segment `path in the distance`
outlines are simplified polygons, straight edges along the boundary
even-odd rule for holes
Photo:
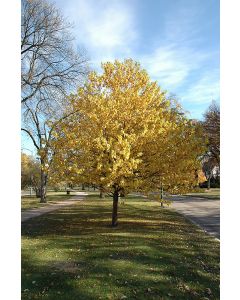
[[[78,201],[84,200],[86,195],[88,195],[87,193],[83,192],[76,192],[75,195],[70,197],[69,199],[61,201],[62,202],[52,203],[48,203],[48,205],[43,207],[31,209],[24,211],[21,214],[21,222],[23,222],[35,217],[45,214],[52,211],[57,210],[63,207],[71,205],[75,203]]]
[[[215,236],[216,238],[220,239],[220,199],[214,199],[204,198],[193,196],[195,197],[187,196],[172,196],[170,200],[172,201],[171,207],[185,216],[193,222],[197,224],[207,232],[211,235]]]

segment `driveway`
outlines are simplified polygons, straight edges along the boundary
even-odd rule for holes
[[[71,205],[75,203],[78,201],[84,200],[86,195],[88,195],[87,193],[83,192],[76,192],[76,194],[67,200],[61,201],[57,203],[47,203],[47,206],[46,206],[39,208],[30,209],[22,212],[21,215],[21,222],[23,222],[35,217],[57,210],[63,207]]]
[[[182,214],[194,223],[198,225],[208,233],[214,236],[219,239],[220,239],[220,199],[211,199],[198,197],[194,196],[195,197],[187,196],[171,196],[172,205],[170,206],[177,211]]]

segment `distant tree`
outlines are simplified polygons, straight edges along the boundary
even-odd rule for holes
[[[33,187],[37,197],[40,197],[40,174],[41,174],[39,161],[37,160],[32,156],[30,156],[24,153],[21,153],[21,187],[22,189],[30,187]]]
[[[63,17],[54,4],[50,4],[45,0],[22,0],[22,6],[21,39],[21,51],[22,69],[21,73],[22,89],[22,129],[32,141],[39,155],[41,167],[41,186],[40,190],[41,198],[41,202],[46,202],[46,188],[48,180],[49,170],[54,153],[54,151],[51,147],[52,131],[59,119],[63,118],[63,112],[68,104],[66,95],[74,88],[77,82],[81,82],[83,77],[87,74],[87,60],[85,55],[76,50],[73,44],[73,38],[70,31],[71,26]]]
[[[214,165],[214,164],[220,167],[220,109],[219,105],[215,102],[212,102],[212,103],[208,108],[204,115],[204,119],[203,124],[205,132],[205,134],[208,140],[208,155],[211,160],[211,164]]]
[[[206,156],[202,163],[202,169],[204,173],[207,180],[207,186],[209,190],[211,187],[211,180],[213,176],[213,172],[216,165],[215,160],[208,156]]]
[[[207,150],[202,160],[202,168],[205,175],[207,179],[208,189],[210,189],[211,185],[211,179],[213,178],[214,172],[217,168],[218,172],[220,168],[220,108],[217,103],[213,101],[204,114],[204,119],[202,123],[203,125],[205,135],[207,139]]]

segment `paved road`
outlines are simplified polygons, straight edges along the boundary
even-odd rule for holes
[[[207,232],[211,235],[215,236],[216,238],[220,239],[220,199],[208,199],[199,197],[183,196],[172,196],[171,199],[173,202],[171,206],[176,210],[201,227]]]
[[[21,222],[23,222],[29,219],[42,215],[47,213],[61,208],[67,206],[71,205],[75,203],[78,201],[84,200],[85,196],[88,195],[87,193],[83,192],[76,192],[76,194],[67,200],[62,201],[57,203],[50,203],[43,207],[37,208],[32,209],[24,211],[21,214]]]

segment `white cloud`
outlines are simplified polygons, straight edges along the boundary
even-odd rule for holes
[[[81,41],[85,46],[90,54],[92,63],[96,63],[99,65],[101,61],[112,60],[118,57],[130,56],[131,48],[132,43],[137,39],[137,33],[134,27],[134,14],[132,10],[133,8],[128,3],[119,1],[93,0],[83,1],[85,0],[76,0],[74,1],[67,1],[62,4],[65,14],[70,16],[75,25],[75,35],[78,41]]]
[[[207,104],[211,102],[213,100],[218,100],[219,98],[219,88],[220,90],[219,81],[219,70],[217,69],[214,71],[212,71],[208,73],[203,74],[203,76],[195,83],[191,85],[189,89],[188,88],[182,97],[182,101],[185,103],[189,102],[198,104],[199,103],[203,104]]]
[[[143,65],[148,71],[153,79],[157,80],[162,85],[167,87],[176,85],[180,83],[185,79],[188,74],[189,70],[188,64],[187,64],[181,59],[176,51],[170,47],[161,47],[153,52],[152,54],[144,56],[141,61]]]
[[[153,79],[158,81],[161,86],[168,89],[174,89],[183,84],[185,80],[189,79],[191,72],[199,68],[200,69],[201,64],[211,55],[195,51],[190,48],[184,47],[179,47],[179,45],[173,44],[167,46],[163,46],[158,48],[151,54],[143,56],[141,59],[143,66],[146,68]]]
[[[171,44],[171,45],[160,47],[148,55],[143,56],[140,60],[152,79],[157,80],[159,84],[163,89],[175,94],[182,105],[185,108],[190,112],[190,117],[195,118],[201,118],[204,111],[211,102],[213,100],[219,100],[219,69],[211,64],[217,54],[212,52],[207,52],[200,49],[199,50],[195,50],[189,46],[181,47],[177,44]]]
[[[164,14],[161,31],[161,39],[159,39],[157,32],[149,32],[150,38],[152,35],[152,43],[140,48],[139,50],[147,49],[145,53],[140,54],[137,50],[138,45],[145,42],[141,27],[137,27],[141,22],[135,18],[137,12],[135,0],[128,1],[124,0],[72,0],[70,1],[58,0],[61,4],[64,14],[70,17],[70,21],[75,22],[75,30],[74,34],[78,42],[82,43],[85,47],[90,57],[90,62],[93,68],[100,70],[100,62],[109,61],[131,57],[139,61],[149,74],[153,80],[157,80],[160,86],[172,93],[177,94],[184,106],[190,106],[210,103],[212,98],[219,99],[219,84],[218,71],[216,69],[218,50],[214,52],[204,47],[204,37],[199,31],[204,25],[198,26],[204,13],[199,5],[183,6],[181,0],[176,7],[168,15]],[[196,45],[203,45],[202,49]]]

